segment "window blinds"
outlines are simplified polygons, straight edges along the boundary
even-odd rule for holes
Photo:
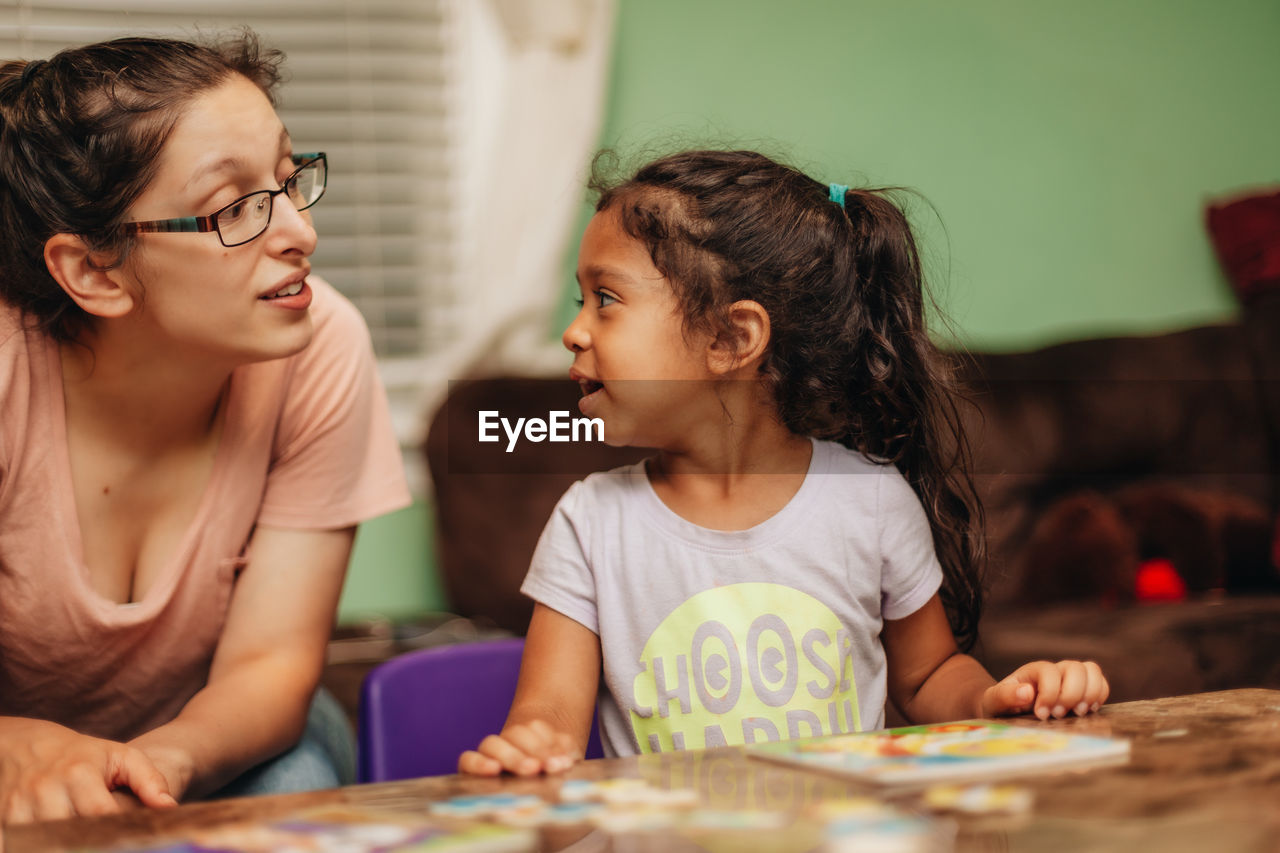
[[[0,58],[46,58],[63,47],[130,35],[157,35],[196,39],[247,26],[256,31],[264,44],[287,53],[279,111],[299,150],[323,150],[330,156],[330,189],[312,212],[321,238],[312,262],[317,272],[351,298],[366,317],[390,387],[410,383],[422,356],[446,343],[448,309],[457,262],[456,95],[453,83],[457,24],[450,0],[218,0],[128,0],[108,4],[84,0],[25,0],[0,4]]]

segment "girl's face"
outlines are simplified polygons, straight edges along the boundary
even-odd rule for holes
[[[575,356],[570,376],[580,384],[584,396],[578,405],[584,415],[603,419],[607,444],[665,448],[676,446],[706,405],[713,376],[708,369],[706,355],[709,337],[698,333],[684,334],[680,307],[670,284],[656,268],[644,246],[625,232],[614,211],[607,209],[594,215],[582,238],[576,273],[582,296],[582,308],[563,334],[563,343]]]
[[[207,362],[233,364],[277,358],[302,350],[311,340],[312,328],[308,310],[312,290],[304,282],[317,239],[308,212],[298,212],[285,196],[276,196],[269,227],[253,241],[228,249],[215,233],[142,233],[128,262],[112,274],[135,294],[135,309],[129,315],[131,336],[173,354],[188,353]],[[248,79],[236,75],[193,100],[177,122],[162,151],[156,176],[126,215],[131,221],[209,215],[249,192],[278,188],[293,171],[291,140],[264,93]]]

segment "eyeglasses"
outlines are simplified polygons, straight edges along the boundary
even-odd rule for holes
[[[209,216],[173,218],[160,220],[126,222],[126,233],[216,232],[224,246],[233,247],[248,243],[264,233],[269,225],[276,195],[285,194],[298,211],[306,210],[317,202],[324,194],[327,180],[327,162],[325,153],[294,154],[291,159],[299,167],[283,181],[279,189],[258,191],[242,196]]]

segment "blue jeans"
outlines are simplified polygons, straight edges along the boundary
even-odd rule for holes
[[[214,799],[326,789],[354,783],[356,778],[355,739],[346,715],[334,697],[323,688],[319,688],[312,701],[302,739],[293,748],[249,770],[208,798]]]

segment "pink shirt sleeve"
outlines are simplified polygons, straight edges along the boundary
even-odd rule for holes
[[[399,448],[391,424],[387,398],[377,371],[367,326],[353,305],[328,285],[317,281],[313,315],[316,329],[312,343],[291,366],[258,522],[263,525],[308,529],[336,529],[409,505],[410,501]]]

